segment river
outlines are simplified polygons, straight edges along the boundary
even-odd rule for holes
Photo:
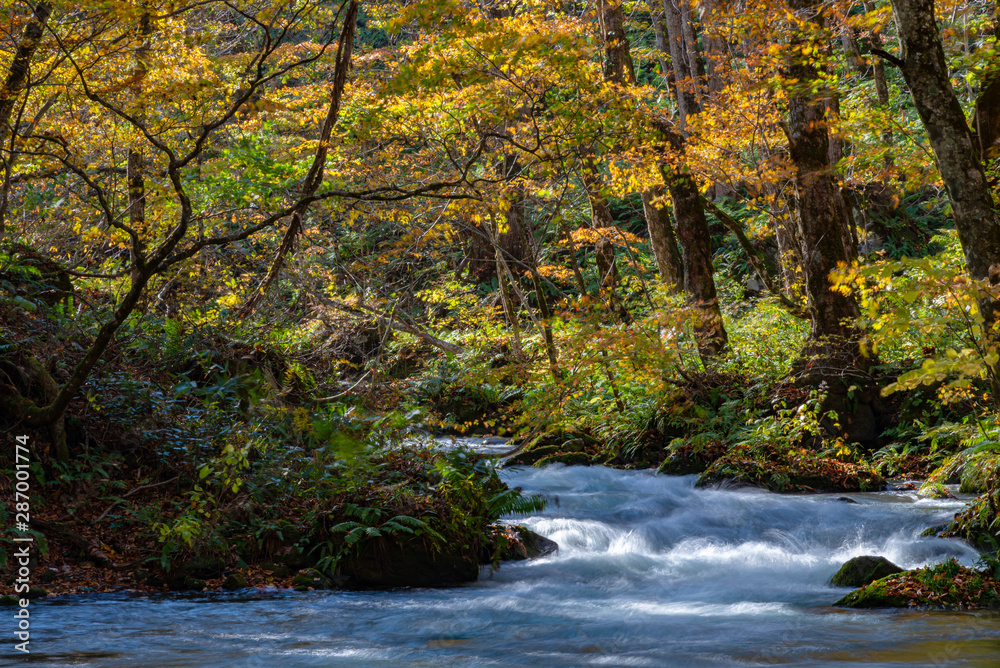
[[[882,555],[906,568],[953,558],[972,565],[976,552],[958,541],[918,536],[925,527],[947,521],[962,502],[920,500],[911,492],[849,495],[858,503],[847,503],[829,495],[785,496],[753,490],[696,489],[693,477],[660,476],[650,472],[556,465],[542,469],[512,469],[502,474],[510,483],[551,499],[545,512],[517,520],[561,544],[554,557],[504,565],[492,574],[485,568],[479,582],[460,587],[369,592],[296,592],[278,591],[145,596],[110,594],[54,598],[32,604],[32,665],[37,666],[273,667],[280,666],[964,666],[990,668],[1000,667],[1000,615],[925,611],[846,611],[829,606],[847,591],[827,584],[843,560],[860,554]]]

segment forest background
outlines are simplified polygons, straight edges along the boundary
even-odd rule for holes
[[[0,115],[0,414],[6,426],[5,475],[12,480],[14,437],[31,438],[35,497],[32,531],[44,547],[38,567],[81,559],[102,572],[51,577],[59,587],[121,584],[199,588],[231,576],[279,579],[307,566],[303,588],[347,574],[361,584],[413,583],[412,556],[449,557],[452,581],[501,556],[496,519],[541,504],[505,487],[489,464],[471,453],[413,449],[414,433],[493,433],[511,438],[510,464],[590,463],[700,474],[700,485],[729,479],[785,492],[876,489],[891,477],[924,479],[922,494],[946,495],[949,481],[981,496],[949,530],[996,551],[998,468],[1000,222],[996,202],[1000,99],[997,5],[986,2],[768,0],[293,2],[3,2]]]

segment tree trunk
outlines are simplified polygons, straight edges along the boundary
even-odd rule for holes
[[[683,287],[698,312],[694,327],[700,355],[704,361],[726,350],[728,337],[724,327],[717,296],[712,265],[711,238],[698,188],[686,165],[682,161],[675,165],[664,163],[660,165],[660,171],[672,199],[677,239],[683,254]],[[700,109],[695,92],[695,76],[690,64],[686,59],[690,53],[685,46],[683,18],[679,8],[673,4],[673,0],[663,0],[672,61],[677,82],[677,99],[680,116],[680,134],[665,126],[660,128],[665,143],[669,143],[675,154],[682,155],[686,146],[683,134],[688,115],[699,113]]]
[[[839,187],[831,171],[827,112],[827,102],[812,95],[809,83],[819,80],[819,72],[813,62],[798,56],[787,65],[787,77],[797,83],[788,90],[788,124],[791,159],[796,168],[795,181],[797,200],[797,234],[803,261],[803,274],[811,321],[810,340],[806,350],[807,365],[817,360],[808,360],[809,355],[818,355],[820,362],[836,371],[852,368],[865,370],[869,364],[862,357],[859,345],[860,334],[854,325],[860,313],[854,297],[832,290],[828,277],[840,263],[849,264],[853,259],[845,242],[846,214]],[[789,6],[808,21],[818,20],[812,0],[790,0]]]
[[[649,0],[649,5],[654,32],[657,56],[662,74],[673,97],[676,98],[676,83],[673,69],[667,57],[669,53],[669,47],[664,22],[665,18],[661,0]]]
[[[698,4],[703,13],[702,18],[703,26],[702,37],[705,55],[707,83],[709,94],[716,94],[724,89],[725,83],[722,73],[724,68],[723,63],[728,50],[727,41],[716,33],[713,18],[718,0],[703,0]]]
[[[676,0],[682,18],[681,25],[688,58],[688,65],[694,84],[694,93],[700,99],[704,90],[705,67],[699,50],[698,37],[694,22],[691,4],[691,0]]]
[[[969,274],[976,280],[988,280],[995,284],[1000,263],[1000,221],[987,181],[977,145],[952,86],[937,25],[935,21],[933,0],[892,0],[903,50],[901,60],[883,52],[879,52],[901,69],[920,117],[926,130],[952,205],[955,226],[962,246]],[[998,301],[984,294],[979,301],[990,331],[998,320]]]
[[[128,204],[130,227],[137,232],[141,230],[145,222],[145,185],[144,178],[145,164],[141,148],[132,145],[129,150],[127,160]],[[148,71],[147,60],[150,50],[149,38],[153,31],[151,15],[145,10],[139,20],[139,36],[141,41],[135,53],[135,64],[131,79],[130,91],[135,99],[140,101],[140,109],[136,113],[137,120],[144,125],[146,118],[145,108],[141,103],[144,99],[143,83]]]
[[[683,261],[678,246],[673,226],[664,198],[664,187],[655,186],[641,193],[644,212],[653,252],[659,271],[660,281],[675,291],[683,287]]]
[[[975,111],[972,123],[972,130],[974,134],[974,141],[981,162],[986,166],[1000,154],[1000,73],[994,73],[976,100]]]
[[[598,0],[598,14],[605,51],[604,76],[606,80],[620,84],[635,84],[636,80],[633,61],[630,51],[630,47],[625,28],[625,18],[622,6],[622,0]]]
[[[700,354],[705,361],[724,352],[728,343],[728,336],[724,327],[713,275],[711,239],[698,188],[691,176],[665,164],[661,168],[662,174],[673,201],[675,216],[678,222],[677,233],[679,244],[683,250],[684,281],[682,285],[699,313],[695,316],[694,329]]]
[[[619,277],[614,246],[610,239],[603,237],[596,243],[596,262],[598,270],[601,290],[601,295],[606,301],[609,311],[621,322],[627,324],[632,320],[618,293]]]
[[[664,25],[667,30],[667,38],[675,82],[679,116],[679,128],[682,134],[685,130],[688,115],[697,113],[700,109],[694,90],[694,75],[688,60],[688,51],[684,41],[682,14],[672,0],[663,0],[665,18]]]

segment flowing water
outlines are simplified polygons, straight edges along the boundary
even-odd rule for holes
[[[440,589],[404,589],[376,592],[283,592],[146,596],[98,595],[50,600],[32,604],[33,665],[116,666],[699,666],[1000,666],[1000,618],[992,613],[950,613],[931,611],[847,611],[829,606],[847,591],[826,584],[844,560],[862,554],[884,555],[903,568],[955,558],[968,565],[976,561],[976,552],[959,542],[917,535],[927,526],[946,522],[961,502],[918,500],[912,492],[850,495],[859,503],[851,504],[830,496],[781,496],[753,490],[695,489],[693,477],[670,477],[641,472],[555,465],[544,469],[513,469],[503,473],[510,483],[551,498],[546,511],[519,521],[560,543],[558,554],[539,560],[508,564],[468,586]]]

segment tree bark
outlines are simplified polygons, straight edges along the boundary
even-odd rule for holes
[[[700,354],[704,362],[726,350],[728,342],[717,295],[712,264],[711,241],[701,197],[696,183],[682,158],[676,164],[662,163],[659,169],[672,200],[677,239],[683,254],[683,287],[698,312],[695,319],[694,328]],[[677,94],[680,133],[665,126],[659,128],[665,144],[669,144],[675,155],[682,156],[685,149],[684,129],[689,115],[701,112],[695,90],[696,84],[695,73],[688,59],[690,52],[685,46],[683,18],[679,7],[673,4],[673,0],[663,0],[672,63],[677,81]]]
[[[683,263],[672,222],[664,198],[664,186],[655,186],[641,193],[644,212],[654,257],[657,263],[660,279],[663,284],[670,287],[673,292],[683,287]]]
[[[672,96],[676,98],[676,84],[673,70],[667,57],[669,53],[669,46],[664,23],[665,17],[661,0],[649,0],[650,13],[654,31],[657,56],[662,75],[667,84]]]
[[[994,73],[982,90],[976,101],[975,112],[972,122],[972,129],[974,136],[974,142],[979,154],[980,161],[986,166],[1000,154],[1000,73]]]
[[[605,51],[604,70],[604,76],[606,80],[623,85],[636,83],[636,77],[628,39],[625,28],[625,19],[621,0],[598,0],[598,14]]]
[[[810,365],[810,355],[818,356],[823,364],[836,370],[866,369],[868,364],[861,354],[859,343],[860,335],[854,324],[861,313],[853,297],[831,289],[829,275],[840,264],[850,264],[853,259],[846,244],[844,201],[830,165],[827,102],[815,96],[809,84],[819,79],[818,69],[812,61],[794,55],[786,67],[786,75],[792,83],[787,87],[789,150],[796,171],[794,180],[797,198],[797,234],[801,249],[804,281],[811,321],[810,338],[804,356]],[[813,0],[790,0],[788,5],[807,21],[818,21],[819,17]]]
[[[872,68],[878,105],[884,109],[888,108],[890,100],[884,62],[881,58],[873,58]],[[892,129],[886,128],[882,133],[882,140],[887,152],[883,160],[883,166],[887,175],[892,171],[894,163],[893,157],[889,152],[893,143]],[[883,45],[881,35],[877,30],[873,29],[870,34],[869,39],[872,51],[882,50]],[[863,5],[866,12],[870,13],[874,11],[874,5],[868,0],[864,0]]]
[[[129,150],[127,160],[128,206],[130,225],[133,230],[140,231],[145,223],[145,184],[144,179],[145,163],[141,148],[132,145]],[[135,53],[135,64],[132,75],[131,92],[135,99],[140,100],[140,108],[135,115],[140,123],[145,123],[146,117],[144,103],[143,83],[148,71],[147,60],[150,50],[149,38],[153,31],[152,19],[148,11],[144,11],[140,18],[139,27],[139,36],[141,41]]]
[[[902,58],[898,59],[884,52],[879,52],[901,69],[920,117],[926,130],[951,202],[954,220],[969,272],[973,279],[995,283],[1000,265],[1000,219],[989,188],[979,150],[952,85],[935,17],[933,0],[893,0],[893,9],[900,32]],[[980,298],[981,311],[991,333],[1000,313],[997,300],[984,293]]]
[[[724,327],[714,279],[712,260],[711,239],[698,187],[690,174],[665,164],[660,169],[672,199],[675,217],[678,222],[677,233],[679,244],[683,250],[684,288],[698,312],[694,319],[694,330],[700,354],[704,362],[724,352],[728,344],[728,336]]]
[[[697,113],[700,109],[694,90],[694,73],[688,61],[688,52],[684,39],[682,15],[678,7],[674,4],[674,0],[662,0],[665,16],[664,25],[667,31],[667,38],[676,87],[676,92],[679,116],[679,130],[684,133],[688,116]]]
[[[598,270],[602,297],[606,300],[610,311],[619,320],[626,323],[631,319],[617,292],[619,277],[614,246],[610,239],[604,237],[599,240],[595,246],[596,254],[596,262]]]
[[[724,68],[722,64],[725,58],[728,48],[727,41],[717,34],[713,22],[713,15],[719,0],[703,0],[699,3],[699,7],[702,11],[702,22],[703,28],[702,35],[705,57],[708,93],[713,94],[718,93],[724,89],[725,83],[722,73]]]

